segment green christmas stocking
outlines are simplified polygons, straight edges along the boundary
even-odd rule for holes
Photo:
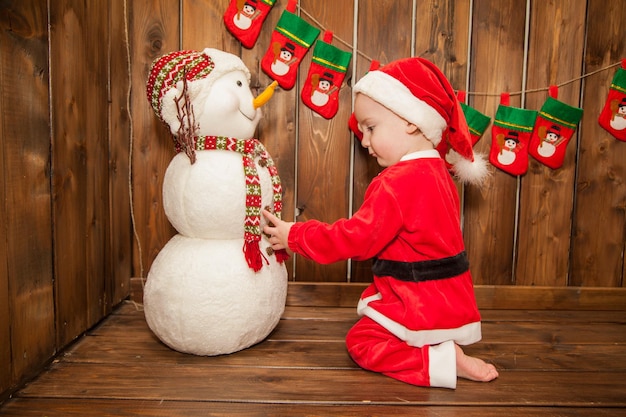
[[[327,119],[334,117],[338,110],[338,100],[339,92],[353,53],[341,50],[331,44],[333,35],[329,30],[324,35],[323,41],[318,40],[313,50],[313,56],[307,78],[301,93],[301,97],[304,103],[310,108]]]
[[[549,90],[549,95],[542,107],[538,115],[530,141],[529,152],[536,160],[553,169],[556,169],[562,166],[565,156],[566,147],[575,131],[582,116],[583,110],[569,105],[557,100],[558,90],[556,86],[551,86]]]
[[[286,9],[281,16],[272,34],[270,45],[266,53],[262,59],[261,64],[263,71],[274,80],[276,80],[282,88],[287,90],[292,88],[295,84],[297,77],[297,71],[303,57],[304,57],[321,31],[294,14],[296,8],[297,0],[290,0]]]

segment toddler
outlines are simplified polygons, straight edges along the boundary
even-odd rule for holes
[[[487,172],[485,160],[473,154],[471,138],[461,107],[448,80],[434,64],[422,58],[406,58],[370,71],[354,85],[355,103],[350,125],[369,153],[384,169],[369,185],[362,205],[351,218],[328,224],[315,220],[293,223],[283,222],[267,211],[262,212],[271,224],[263,228],[274,250],[287,249],[321,263],[330,263],[351,258],[357,260],[373,259],[373,282],[361,295],[357,309],[360,319],[346,335],[346,344],[350,356],[362,368],[381,373],[407,383],[422,386],[456,388],[457,377],[486,382],[499,377],[496,368],[480,359],[465,355],[461,347],[481,340],[481,324],[461,231],[459,199],[450,170],[464,182],[480,183]]]

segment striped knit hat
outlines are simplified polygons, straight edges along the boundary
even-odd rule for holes
[[[177,51],[165,55],[155,60],[152,65],[147,85],[147,98],[159,119],[165,122],[163,103],[165,97],[170,95],[175,98],[176,92],[170,92],[183,77],[190,81],[205,79],[209,82],[206,88],[210,88],[214,81],[227,73],[234,71],[242,71],[250,82],[250,72],[240,58],[235,55],[214,48],[206,48],[201,52],[190,50]]]

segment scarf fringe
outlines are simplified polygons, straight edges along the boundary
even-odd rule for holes
[[[248,266],[256,272],[260,271],[263,266],[263,256],[260,250],[258,241],[245,241],[244,243],[243,250]]]

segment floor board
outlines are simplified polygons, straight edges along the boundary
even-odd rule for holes
[[[467,353],[484,358],[498,367],[501,376],[490,384],[459,380],[456,390],[414,387],[358,368],[347,355],[343,339],[346,332],[357,318],[353,308],[288,307],[279,325],[265,341],[248,349],[229,355],[202,357],[175,352],[164,345],[150,332],[141,310],[131,303],[126,303],[56,358],[50,366],[0,407],[0,415],[8,416],[364,416],[408,415],[445,417],[450,416],[626,416],[626,317],[622,312],[489,310],[483,311],[483,341],[466,349]]]

